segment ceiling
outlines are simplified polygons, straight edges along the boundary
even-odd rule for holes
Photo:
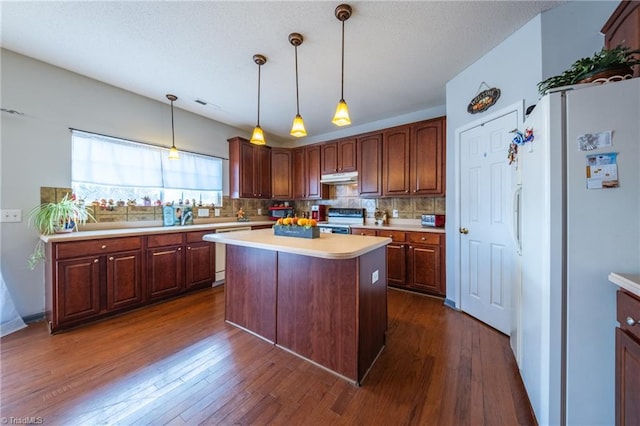
[[[257,67],[252,58],[255,53],[265,54],[267,62],[261,69],[261,125],[267,135],[286,142],[295,139],[288,134],[296,111],[294,47],[287,41],[290,32],[302,33],[304,41],[298,49],[300,108],[310,140],[329,139],[338,128],[330,122],[340,96],[341,24],[333,13],[339,1],[257,1],[82,1],[15,2],[1,1],[1,44],[5,48],[167,104],[166,93],[179,96],[174,106],[246,130],[248,134],[257,122]],[[564,1],[354,1],[352,17],[345,22],[345,60],[344,97],[349,105],[353,126],[413,113],[445,105],[445,83],[496,46],[540,12],[556,6]],[[207,102],[205,106],[195,103],[197,99]]]

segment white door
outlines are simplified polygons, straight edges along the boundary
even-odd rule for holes
[[[511,333],[511,292],[515,252],[511,231],[512,221],[512,171],[507,159],[508,148],[514,135],[510,132],[518,127],[518,113],[514,111],[460,133],[460,195],[461,299],[461,310],[477,318],[507,335]]]

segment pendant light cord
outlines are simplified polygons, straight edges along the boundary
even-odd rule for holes
[[[341,100],[344,100],[343,90],[344,88],[344,37],[344,32],[345,24],[343,19],[342,22],[342,58],[341,79]]]
[[[293,47],[295,47],[295,65],[296,85],[296,99],[297,111],[297,115],[299,115],[299,98],[298,79],[298,60],[297,49],[297,45]]]
[[[173,100],[171,100],[171,110],[172,128],[172,147],[175,148],[175,144],[174,125],[174,115]]]
[[[258,65],[258,93],[257,112],[257,125],[259,128],[260,124],[260,96],[261,88],[260,90],[261,72],[261,65]]]

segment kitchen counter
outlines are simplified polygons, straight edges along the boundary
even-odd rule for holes
[[[640,274],[629,274],[615,273],[611,272],[608,277],[609,281],[630,292],[640,297]]]
[[[321,233],[319,238],[311,239],[282,236],[276,236],[271,228],[253,231],[243,231],[230,233],[212,234],[205,235],[203,239],[208,241],[288,253],[327,259],[352,259],[389,244],[393,240],[385,237],[364,236]]]
[[[445,233],[445,228],[429,227],[422,227],[421,225],[405,224],[378,225],[372,224],[366,224],[364,225],[351,225],[351,228],[359,228],[379,230],[392,230],[401,231],[418,232],[441,233]]]
[[[43,235],[39,238],[46,243],[55,242],[77,241],[128,236],[134,236],[164,233],[172,233],[211,230],[252,226],[271,225],[275,222],[268,221],[258,221],[240,222],[236,221],[188,225],[180,226],[159,226],[135,228],[124,228],[101,230],[81,231],[61,234],[47,235]]]

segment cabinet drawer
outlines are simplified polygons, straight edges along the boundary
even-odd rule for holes
[[[640,340],[640,299],[631,294],[621,290],[617,291],[617,319],[620,324],[620,328],[621,328]],[[627,322],[628,317],[637,323],[634,325],[629,325]]]
[[[200,231],[194,232],[190,232],[186,233],[186,242],[188,243],[203,242],[203,236],[206,235],[211,234],[215,232],[216,231],[212,229],[210,230]]]
[[[183,243],[183,237],[184,233],[171,233],[169,234],[163,234],[149,235],[148,237],[147,246],[150,248],[165,246],[180,245]]]
[[[440,245],[441,239],[441,234],[432,233],[424,232],[407,232],[407,240],[412,243],[423,244]]]
[[[405,242],[406,240],[405,232],[401,231],[387,230],[378,230],[377,232],[377,236],[390,238],[395,242]]]
[[[83,256],[97,255],[107,253],[142,249],[142,244],[141,237],[125,237],[123,238],[115,238],[83,241],[59,243],[56,244],[56,259],[62,259]]]
[[[355,235],[372,236],[376,236],[376,230],[363,228],[352,228],[351,230],[351,234]]]

